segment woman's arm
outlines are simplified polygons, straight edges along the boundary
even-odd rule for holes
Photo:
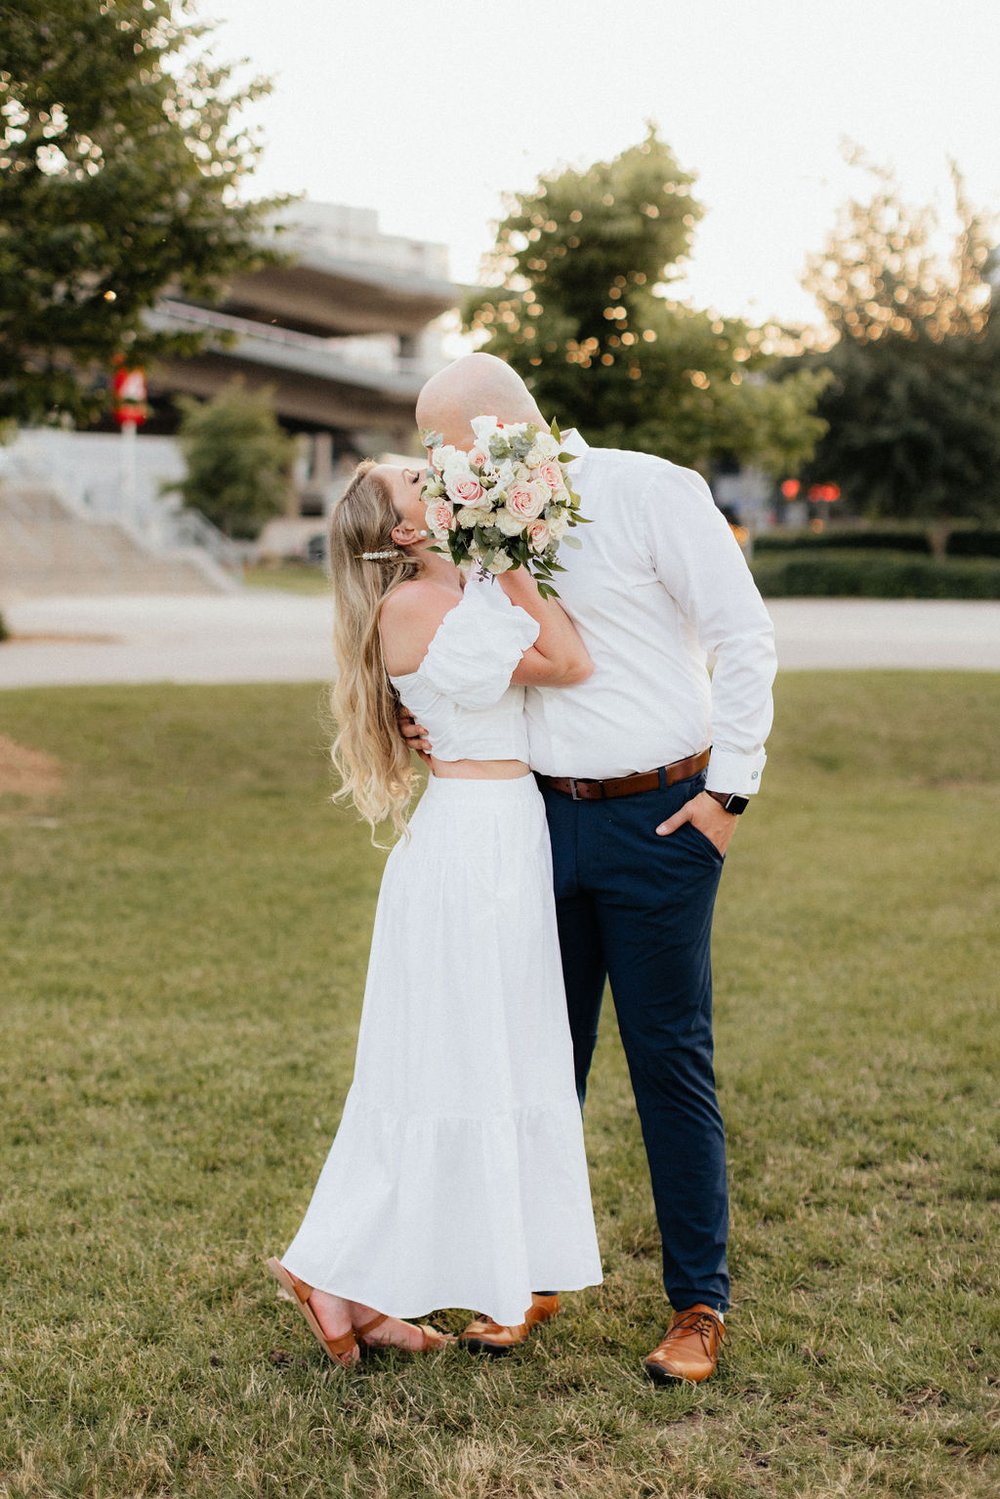
[[[511,679],[514,684],[540,686],[570,686],[584,681],[593,673],[593,664],[577,631],[558,601],[542,597],[535,581],[525,569],[519,568],[500,575],[498,581],[512,603],[524,609],[540,626],[537,640],[524,654]]]

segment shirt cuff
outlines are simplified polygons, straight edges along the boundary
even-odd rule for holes
[[[705,789],[748,796],[754,794],[759,790],[762,773],[767,758],[764,749],[749,755],[726,749],[712,748],[707,770]]]

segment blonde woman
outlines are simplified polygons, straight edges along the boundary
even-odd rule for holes
[[[357,1360],[360,1342],[425,1351],[451,1341],[434,1328],[407,1320],[447,1306],[479,1309],[479,1326],[534,1326],[558,1310],[558,1290],[580,1289],[601,1281],[558,945],[548,834],[542,797],[528,769],[523,687],[577,684],[591,674],[591,662],[567,615],[521,571],[466,581],[448,558],[429,549],[420,467],[362,464],[331,517],[330,558],[337,605],[334,757],[343,790],[373,827],[389,818],[400,836],[388,857],[377,907],[354,1074],[340,1125],[301,1226],[281,1260],[267,1262],[331,1357],[346,1365]],[[407,827],[414,772],[396,724],[400,703],[420,718],[435,745],[426,790]]]

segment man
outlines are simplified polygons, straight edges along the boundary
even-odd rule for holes
[[[610,981],[645,1143],[663,1249],[664,1285],[674,1312],[665,1337],[644,1364],[656,1381],[705,1380],[716,1368],[730,1293],[726,1257],[728,1214],[724,1133],[714,1085],[709,932],[725,852],[747,801],[759,788],[772,712],[773,628],[733,534],[700,475],[648,454],[591,448],[572,430],[563,434],[563,448],[576,456],[570,474],[587,518],[580,551],[564,549],[558,591],[594,662],[593,676],[576,687],[529,689],[526,698],[531,763],[545,797],[552,847],[559,930],[579,1096],[583,1103],[606,979]],[[519,375],[495,357],[476,353],[460,359],[427,382],[417,402],[417,423],[460,449],[472,446],[471,419],[482,414],[547,425]],[[505,1352],[558,1309],[557,1297],[539,1291],[520,1328],[501,1328],[481,1318],[462,1335],[473,1347]],[[416,748],[427,748],[418,725],[403,728]],[[705,657],[716,658],[710,678]]]

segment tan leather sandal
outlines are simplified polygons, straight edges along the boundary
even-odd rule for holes
[[[333,1338],[327,1337],[308,1301],[314,1289],[287,1270],[276,1257],[271,1257],[265,1262],[269,1271],[299,1308],[315,1337],[330,1358],[343,1367],[350,1367],[356,1363],[360,1355],[356,1334],[353,1328],[346,1333]]]
[[[368,1336],[374,1329],[389,1319],[387,1314],[377,1313],[374,1317],[354,1329],[357,1338],[365,1348],[396,1348],[404,1351],[418,1353],[434,1351],[449,1345],[455,1340],[429,1324],[420,1324],[419,1329],[424,1337],[422,1343],[413,1348],[409,1345],[390,1342],[380,1343],[370,1340]],[[406,1322],[406,1326],[410,1327],[416,1325]]]

